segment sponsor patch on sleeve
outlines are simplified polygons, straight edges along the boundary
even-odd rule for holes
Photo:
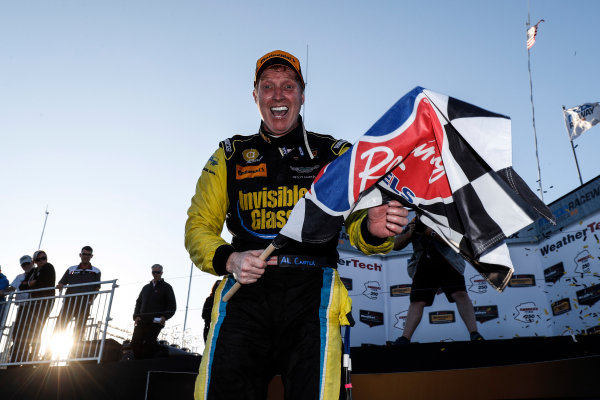
[[[224,149],[225,154],[225,158],[229,160],[235,151],[235,149],[231,139],[227,139],[221,142],[220,143],[220,147]]]
[[[335,142],[332,147],[332,150],[335,155],[339,155],[342,151],[343,150],[351,145],[350,143],[342,139]]]
[[[216,169],[215,169],[218,165],[218,159],[213,155],[212,155],[204,166],[203,171],[204,172],[214,175],[216,175]]]

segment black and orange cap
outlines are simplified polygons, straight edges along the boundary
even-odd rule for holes
[[[281,50],[275,50],[266,54],[257,60],[254,81],[254,85],[255,87],[261,74],[268,66],[279,64],[289,66],[297,73],[300,82],[303,88],[305,87],[305,83],[302,74],[299,60],[291,54]]]

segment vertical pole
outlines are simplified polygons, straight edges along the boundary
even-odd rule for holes
[[[110,316],[115,289],[119,286],[116,284],[117,280],[116,279],[111,281],[106,282],[112,282],[112,284],[109,301],[108,302],[108,307],[104,323],[104,328],[102,333],[102,337],[100,343],[100,348],[98,353],[97,360],[98,364],[100,364],[102,358],[106,337],[107,332],[108,324],[110,320]]]
[[[570,131],[568,126],[566,110],[565,106],[563,104],[562,108],[565,121],[565,124],[572,149],[575,161],[579,179],[580,180],[580,184],[583,185],[583,183],[577,158],[575,150],[575,147],[573,143],[573,139],[571,137]]]
[[[188,286],[188,291],[186,305],[184,321],[182,336],[181,341],[181,346],[184,347],[184,343],[185,333],[187,325],[187,319],[189,306],[189,302],[191,287],[192,277],[194,265],[193,261],[191,264],[190,270],[190,274]]]
[[[543,202],[543,191],[542,184],[541,171],[539,161],[538,149],[536,128],[535,121],[535,114],[533,98],[532,79],[531,69],[530,64],[530,49],[527,50],[528,58],[528,65],[530,88],[530,97],[532,109],[532,119],[534,136],[535,148],[536,159],[537,163],[539,190],[541,199]],[[529,1],[528,4],[528,13],[527,28],[526,33],[530,26],[530,22]]]
[[[308,81],[308,58],[309,50],[309,46],[307,43],[306,50],[306,59],[304,73],[304,77],[305,85],[307,85]],[[303,112],[302,119],[304,122],[305,125],[306,123],[305,118],[306,100],[305,100],[302,111]],[[306,87],[305,90],[306,92]]]
[[[49,215],[48,206],[46,208],[45,214],[45,218],[41,235],[40,240],[38,246],[38,250],[40,250],[42,241],[44,234],[45,229],[47,220]]]

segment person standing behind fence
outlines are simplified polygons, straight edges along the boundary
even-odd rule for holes
[[[25,287],[28,281],[30,276],[33,272],[34,265],[31,256],[25,255],[20,258],[20,265],[24,272],[17,275],[6,290],[6,292],[28,290],[28,286]],[[16,300],[23,300],[29,298],[29,293],[18,293],[14,296]]]
[[[15,298],[18,308],[15,319],[12,332],[13,348],[12,346],[11,362],[23,360],[28,353],[30,343],[28,339],[27,328],[28,322],[27,320],[29,303],[20,302],[29,298],[29,293],[17,293],[21,291],[29,290],[28,282],[34,271],[34,264],[30,255],[25,255],[20,258],[20,264],[24,272],[15,278],[7,290],[12,291],[17,290]]]
[[[41,348],[41,338],[44,326],[54,304],[55,288],[54,288],[56,279],[55,270],[53,265],[47,261],[47,255],[43,250],[39,250],[34,253],[33,258],[36,266],[27,283],[28,289],[32,290],[37,289],[47,288],[47,290],[38,290],[30,293],[31,299],[40,299],[29,304],[29,309],[28,326],[30,338],[32,339],[33,350],[33,357]]]
[[[1,271],[1,265],[0,267],[0,328],[4,328],[4,324],[3,319],[5,310],[6,302],[6,297],[5,293],[9,287],[9,283],[7,278]]]
[[[163,267],[159,264],[154,264],[151,268],[153,277],[152,281],[143,287],[136,302],[133,318],[135,322],[135,326],[131,343],[131,347],[134,353],[136,359],[148,358],[152,357],[157,350],[157,338],[166,321],[174,315],[176,310],[176,300],[172,287],[162,279]]]
[[[209,295],[206,299],[203,306],[202,313],[202,317],[204,321],[203,339],[206,343],[210,327],[212,316],[212,309],[214,304],[214,300],[215,292],[218,286],[222,280],[220,279],[215,282],[212,287],[211,291]]]
[[[53,265],[47,261],[47,254],[42,250],[37,250],[33,256],[33,260],[36,265],[36,267],[33,272],[28,281],[29,290],[46,288],[48,289],[30,293],[32,298],[36,298],[51,297],[55,295],[55,291],[54,287],[56,278],[55,269]]]
[[[64,330],[71,320],[75,318],[74,332],[73,336],[75,340],[83,340],[87,338],[81,334],[85,334],[85,326],[90,313],[91,307],[97,294],[96,293],[84,295],[82,293],[96,292],[100,290],[100,284],[93,285],[92,283],[101,281],[101,270],[91,264],[91,259],[93,256],[93,249],[89,246],[84,246],[79,255],[81,260],[80,264],[69,267],[65,272],[56,287],[62,292],[64,285],[91,284],[72,287],[67,287],[63,304],[59,314],[55,330]]]

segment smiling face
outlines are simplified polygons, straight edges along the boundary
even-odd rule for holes
[[[266,129],[268,132],[277,136],[282,136],[293,130],[298,124],[298,118],[301,107],[304,101],[304,95],[296,74],[291,68],[280,65],[275,65],[268,68],[261,74],[258,82],[253,94],[254,99],[257,105]]]

